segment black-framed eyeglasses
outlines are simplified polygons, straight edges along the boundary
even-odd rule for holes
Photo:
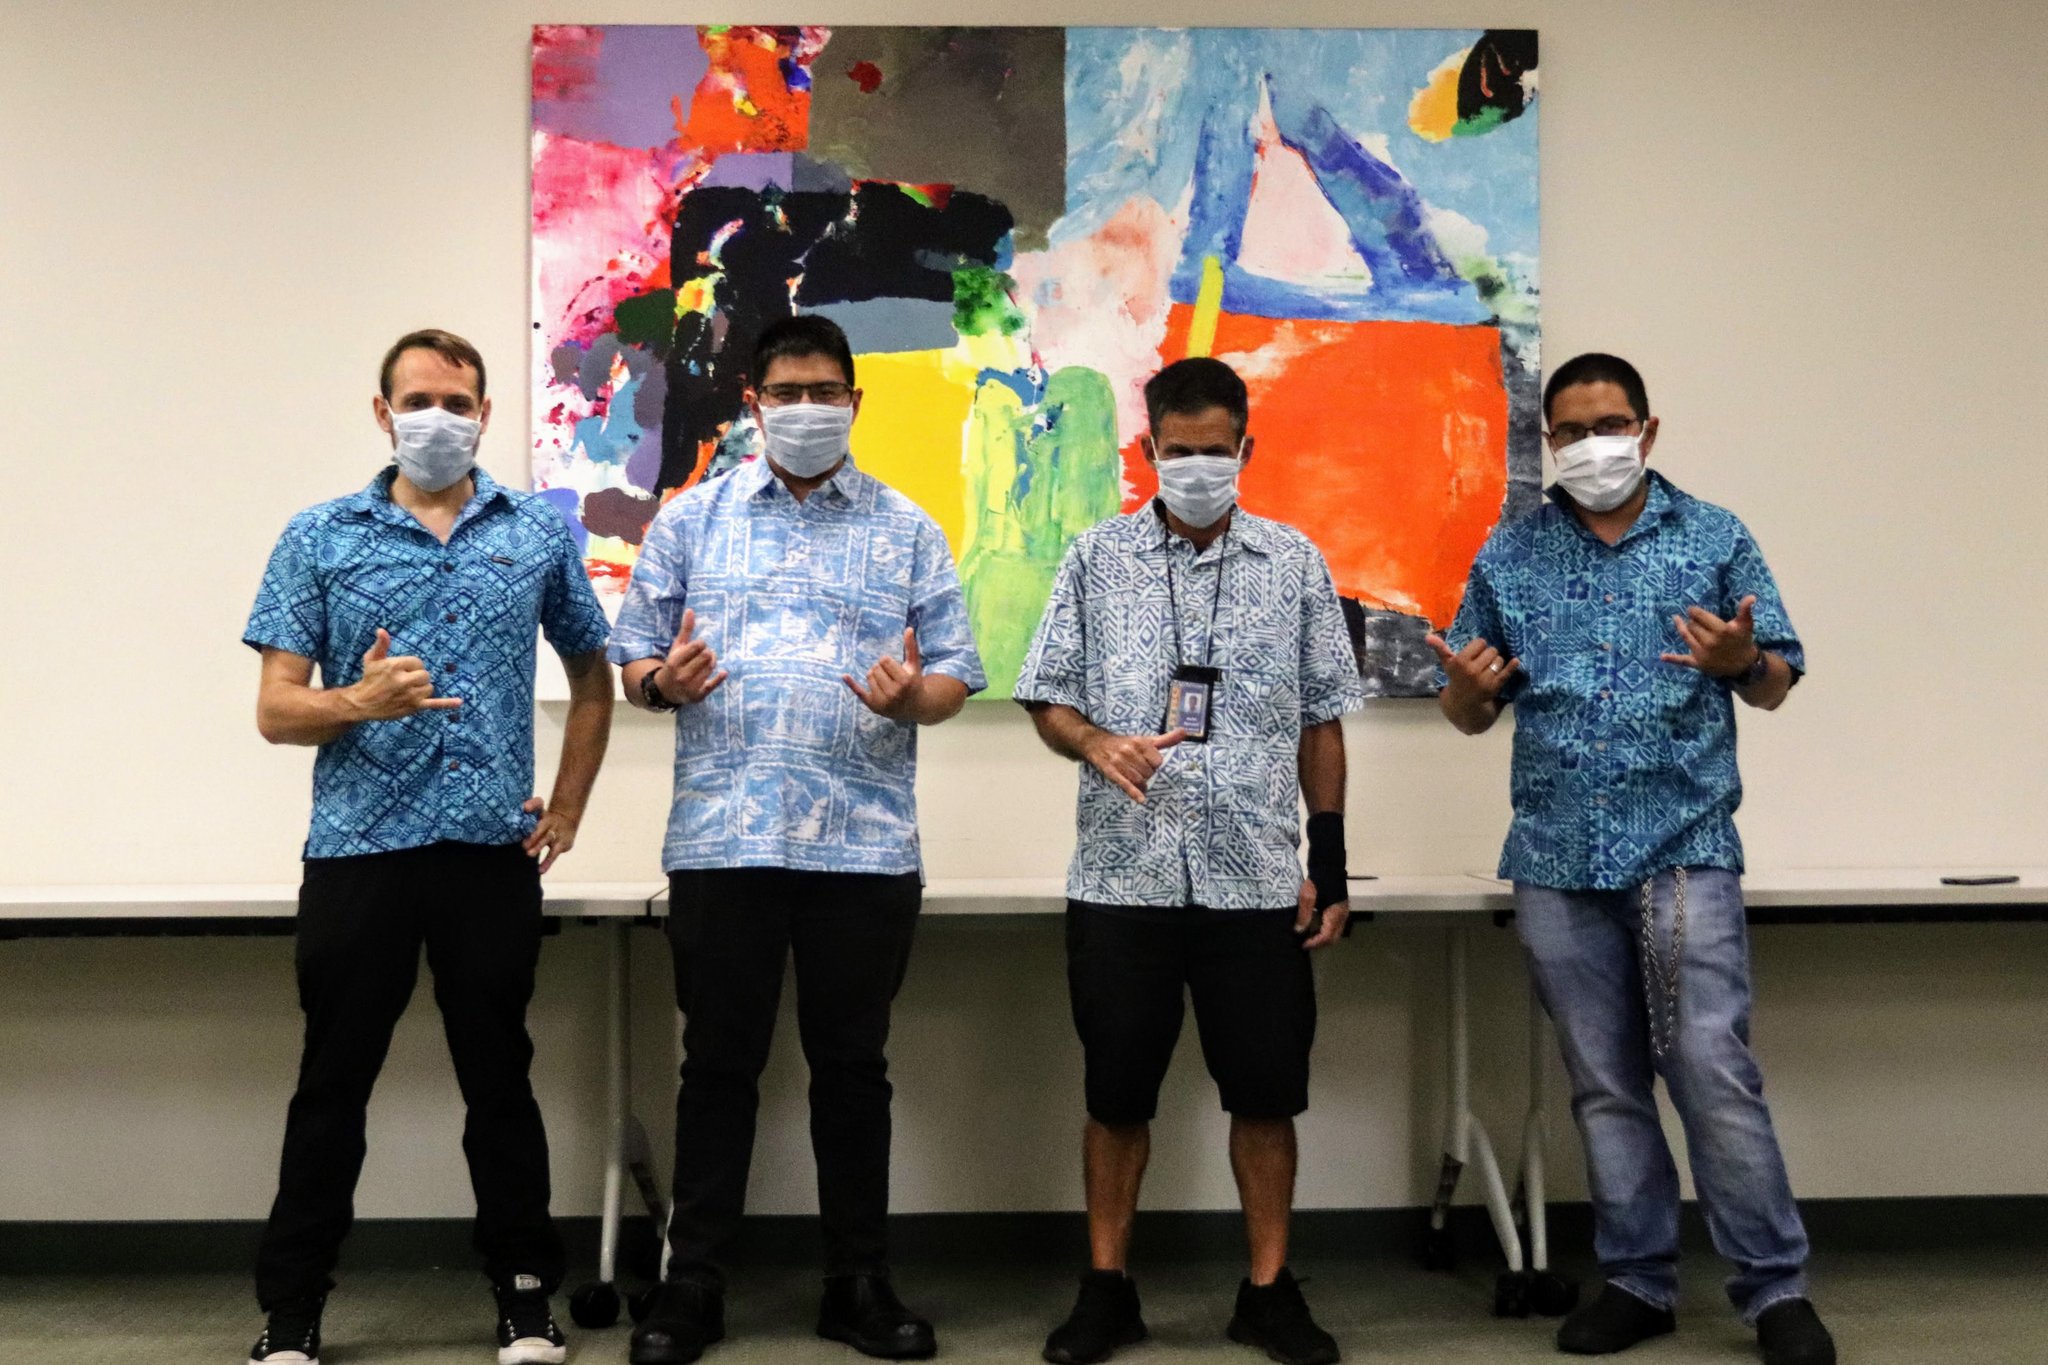
[[[851,402],[854,390],[851,385],[841,382],[808,383],[780,383],[763,386],[759,391],[761,402],[772,407],[803,402],[809,402],[830,406],[846,406]]]
[[[1591,436],[1611,437],[1633,434],[1634,430],[1642,425],[1643,420],[1630,416],[1610,415],[1601,418],[1589,425],[1577,423],[1558,423],[1545,433],[1553,447],[1562,447],[1574,444]]]

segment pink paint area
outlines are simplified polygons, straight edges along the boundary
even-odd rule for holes
[[[1268,100],[1262,95],[1260,113],[1255,129],[1257,148],[1253,181],[1236,262],[1246,270],[1269,278],[1315,288],[1357,289],[1370,283],[1371,273],[1354,245],[1348,225],[1324,193],[1304,158],[1281,140]]]
[[[657,272],[666,273],[676,160],[672,153],[619,147],[536,133],[533,152],[533,260],[538,341],[550,348],[569,342],[587,345],[592,336],[611,329],[611,310],[618,301],[642,292]]]
[[[1032,319],[1031,342],[1041,365],[1049,371],[1080,365],[1106,374],[1116,398],[1119,430],[1127,434],[1144,430],[1142,384],[1157,369],[1171,311],[1170,283],[1181,254],[1186,228],[1185,214],[1171,214],[1150,197],[1140,196],[1125,201],[1090,233],[1058,242],[1046,251],[1020,254],[1011,269]]]

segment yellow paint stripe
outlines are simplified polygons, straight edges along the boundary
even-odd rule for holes
[[[1202,276],[1190,324],[1187,351],[1188,357],[1206,357],[1212,354],[1224,290],[1224,275],[1220,259],[1215,256],[1206,256],[1203,261]]]

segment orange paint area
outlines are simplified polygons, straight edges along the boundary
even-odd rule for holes
[[[1405,322],[1346,322],[1273,319],[1224,313],[1218,317],[1212,353],[1238,370],[1248,386],[1255,453],[1241,480],[1241,501],[1248,511],[1293,525],[1314,540],[1328,559],[1339,592],[1370,606],[1427,618],[1438,630],[1449,626],[1459,605],[1472,560],[1498,521],[1507,487],[1508,396],[1503,381],[1497,328]],[[1129,511],[1155,494],[1157,483],[1135,439],[1123,452]],[[1184,356],[1194,309],[1176,304],[1160,354],[1168,360]]]
[[[799,151],[808,147],[809,90],[790,90],[782,65],[787,60],[807,65],[816,53],[805,46],[800,29],[737,25],[724,28],[699,27],[700,42],[709,57],[710,67],[695,89],[686,113],[678,97],[674,105],[678,134],[684,144],[710,153]]]

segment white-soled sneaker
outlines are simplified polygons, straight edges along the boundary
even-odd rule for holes
[[[518,1273],[496,1288],[498,1307],[498,1365],[561,1365],[566,1359],[566,1341],[552,1315],[548,1296],[539,1277]]]
[[[265,1329],[250,1352],[249,1365],[318,1365],[321,1319],[324,1303],[324,1296],[277,1305],[269,1312]]]

